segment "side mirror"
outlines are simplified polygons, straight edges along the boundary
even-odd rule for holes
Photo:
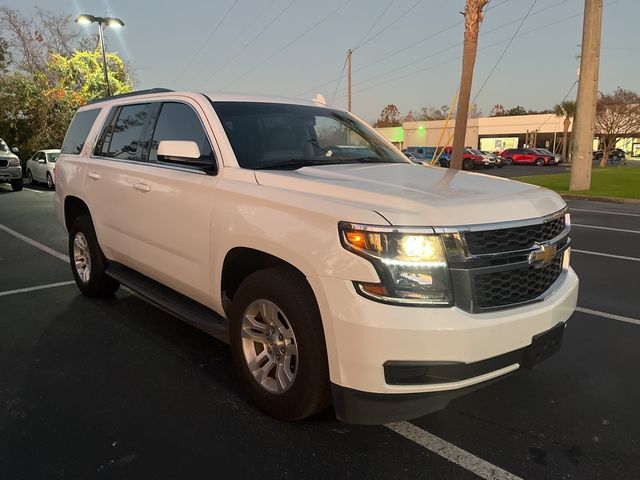
[[[16,147],[12,147],[11,150],[12,153],[17,154],[19,153],[19,149]]]
[[[202,167],[211,165],[209,161],[201,161],[200,158],[201,154],[197,143],[193,141],[171,140],[163,140],[158,144],[157,154],[158,160],[164,162],[189,165]]]
[[[42,164],[46,163],[46,160],[43,158],[39,158],[38,161],[38,163],[42,163]]]

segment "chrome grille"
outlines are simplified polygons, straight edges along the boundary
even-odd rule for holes
[[[532,266],[506,271],[500,271],[486,274],[476,275],[474,279],[477,303],[480,308],[493,308],[522,303],[536,298],[543,294],[557,279],[561,273],[563,254],[559,254],[545,268],[536,268]]]
[[[435,228],[436,233],[443,233],[454,291],[456,307],[471,313],[480,313],[509,308],[544,299],[546,293],[562,275],[564,251],[570,246],[570,225],[564,209],[546,217],[487,225],[473,225]]]
[[[471,254],[488,254],[526,249],[531,247],[536,242],[540,242],[549,241],[558,236],[565,229],[565,223],[564,216],[549,220],[541,224],[518,227],[493,230],[465,232],[464,236],[468,249]]]

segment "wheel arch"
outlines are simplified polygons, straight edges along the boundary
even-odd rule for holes
[[[229,316],[230,308],[234,296],[241,282],[250,275],[255,272],[261,270],[276,267],[283,267],[289,269],[299,277],[300,281],[305,283],[308,287],[310,292],[313,294],[313,290],[306,278],[306,276],[299,268],[287,261],[264,251],[248,247],[234,247],[226,253],[222,266],[220,282],[220,292],[222,301],[222,305],[226,315]]]
[[[78,197],[74,196],[66,196],[64,202],[64,214],[65,226],[68,232],[69,231],[75,220],[80,216],[85,214],[91,216],[89,208],[85,202]]]

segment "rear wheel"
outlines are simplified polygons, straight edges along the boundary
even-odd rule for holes
[[[11,186],[13,191],[21,191],[23,188],[23,179],[21,178],[17,179],[15,179],[10,181]]]
[[[120,283],[106,274],[106,260],[99,246],[91,218],[87,215],[82,215],[75,220],[69,232],[69,255],[72,272],[76,283],[82,294],[91,297],[103,297],[112,295],[119,287]]]
[[[257,271],[243,281],[234,296],[231,314],[230,336],[234,366],[241,383],[257,406],[270,415],[281,420],[294,421],[307,417],[324,409],[330,404],[330,389],[325,340],[319,312],[312,291],[304,279],[297,273],[287,268],[278,267]]]
[[[53,189],[54,187],[54,183],[51,175],[48,171],[46,175],[47,186],[49,189]]]
[[[535,165],[540,167],[544,165],[544,159],[540,158],[539,158],[535,160]]]
[[[472,159],[466,158],[467,159],[463,159],[463,170],[473,170],[474,166],[474,163]]]

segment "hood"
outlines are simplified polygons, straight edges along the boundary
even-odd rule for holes
[[[553,213],[563,208],[565,204],[559,195],[546,189],[519,182],[481,174],[434,167],[409,164],[350,164],[306,167],[293,171],[255,171],[256,180],[261,185],[291,190],[321,197],[341,204],[345,203],[375,211],[381,215],[393,225],[416,226],[449,226],[499,222],[535,218]]]

